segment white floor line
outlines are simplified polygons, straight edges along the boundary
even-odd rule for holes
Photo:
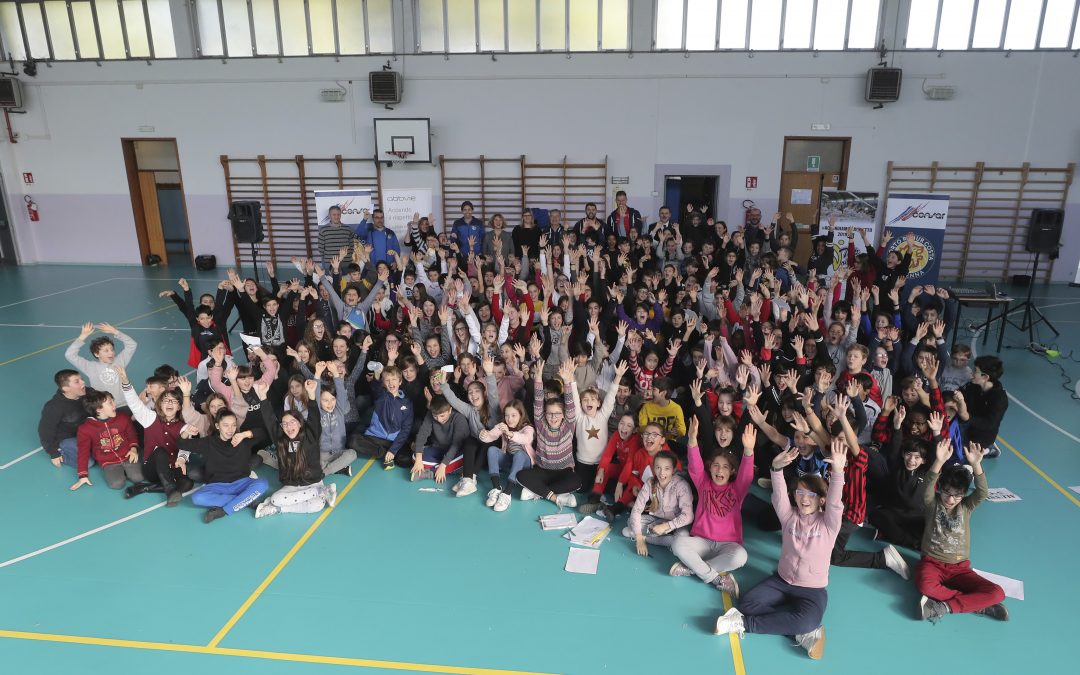
[[[97,285],[115,280],[117,278],[109,278],[70,288],[40,296],[35,297],[0,306],[0,309],[3,309],[34,301],[55,296],[64,293]]]
[[[7,463],[0,466],[0,470],[4,470],[25,459],[43,450],[40,446]]]
[[[42,324],[28,324],[6,323],[0,323],[0,328],[5,327],[36,328],[52,328],[75,329],[81,328],[81,325],[64,325]],[[189,332],[189,328],[144,327],[136,327],[124,326],[125,331],[139,330],[168,331],[180,331]]]
[[[75,536],[54,544],[6,561],[0,564],[0,569],[26,560],[75,542],[129,521],[165,506],[166,501],[161,501],[152,506],[120,519],[111,522]],[[184,493],[185,498],[199,489],[199,487]]]
[[[1036,418],[1051,428],[1057,431],[1076,442],[1080,444],[1080,438],[1060,427],[1041,415],[1010,393],[1006,392],[1009,399],[1014,402]]]

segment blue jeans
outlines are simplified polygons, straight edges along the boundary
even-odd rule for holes
[[[532,467],[532,462],[526,452],[520,451],[512,454],[504,452],[501,447],[492,446],[488,447],[488,470],[491,475],[498,475],[503,472],[509,471],[508,480],[516,483],[518,471]]]
[[[810,632],[821,626],[827,603],[827,592],[825,588],[809,588],[791,585],[774,573],[763,582],[743,594],[736,607],[743,614],[746,632],[754,633],[793,636]]]
[[[59,442],[59,450],[63,465],[77,471],[77,457],[78,453],[77,444],[77,439],[73,437],[64,439]],[[95,462],[91,453],[88,466],[93,466]]]
[[[230,515],[248,506],[268,490],[268,482],[264,479],[253,479],[248,476],[229,483],[208,483],[190,496],[194,505],[208,507],[221,507]]]

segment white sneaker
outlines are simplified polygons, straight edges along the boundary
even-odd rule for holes
[[[886,564],[888,568],[893,571],[905,580],[909,580],[910,574],[909,566],[894,546],[890,544],[883,549]]]
[[[682,562],[678,561],[673,564],[669,570],[669,575],[675,577],[688,577],[693,576],[693,572],[685,565]]]
[[[798,645],[805,649],[811,659],[818,660],[822,658],[824,650],[825,640],[825,632],[823,626],[819,627],[808,633],[796,635],[795,640]]]
[[[719,635],[736,634],[741,638],[744,636],[745,628],[742,614],[734,607],[733,607],[724,614],[717,618],[714,634]]]
[[[279,509],[267,500],[257,505],[255,513],[255,518],[260,518],[273,515],[279,513]]]
[[[459,492],[466,478],[462,477],[458,482],[453,485],[451,489],[455,494]]]
[[[485,502],[485,505],[490,508],[494,507],[497,501],[500,494],[501,494],[501,490],[497,488],[492,488],[487,494]]]
[[[573,508],[577,507],[577,501],[575,495],[571,493],[557,495],[555,503],[560,506],[564,507]]]
[[[763,489],[770,490],[772,486],[772,482],[770,478],[763,477],[756,480],[756,484]]]
[[[524,501],[539,500],[543,499],[538,495],[537,495],[527,488],[523,487],[522,486],[520,500]]]
[[[476,479],[473,477],[468,477],[466,478],[462,478],[455,486],[457,497],[462,497],[470,495],[477,491]]]
[[[332,508],[336,505],[337,489],[336,484],[330,483],[324,487],[324,497],[327,507]]]
[[[502,512],[508,509],[511,503],[511,495],[508,493],[500,491],[496,501],[492,509],[497,512]]]

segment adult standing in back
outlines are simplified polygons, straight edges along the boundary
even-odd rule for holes
[[[635,209],[627,206],[627,196],[625,191],[619,190],[616,194],[616,208],[609,215],[606,222],[605,235],[613,234],[621,238],[629,238],[630,229],[636,230],[639,235],[643,234],[643,220],[641,214]]]
[[[372,211],[373,225],[364,238],[366,244],[372,247],[371,256],[371,264],[382,262],[392,266],[396,263],[396,257],[401,253],[401,247],[395,232],[385,227],[384,213],[382,209],[377,208]]]
[[[457,219],[453,224],[451,232],[457,242],[462,255],[466,257],[471,253],[480,255],[482,251],[482,246],[484,239],[484,228],[482,220],[473,218],[473,202],[465,200],[461,206],[462,217]]]
[[[342,209],[337,205],[333,205],[328,209],[329,224],[320,227],[318,234],[318,243],[322,264],[328,267],[334,256],[339,254],[340,249],[346,249],[346,253],[341,262],[346,265],[353,262],[351,253],[356,236],[351,227],[341,221]]]

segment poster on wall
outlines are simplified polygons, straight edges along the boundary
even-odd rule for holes
[[[938,280],[950,198],[941,194],[924,194],[890,193],[887,198],[883,228],[893,234],[885,252],[896,251],[901,255],[911,252],[912,258],[907,278],[909,287],[914,283],[919,285],[936,284]],[[906,238],[909,232],[914,234],[914,245],[909,245]]]
[[[879,193],[873,192],[830,191],[821,192],[820,205],[820,220],[819,231],[823,233],[831,216],[836,216],[837,220],[834,230],[833,245],[834,255],[830,275],[842,266],[847,265],[848,242],[848,231],[854,227],[856,231],[854,237],[857,254],[865,251],[858,231],[866,231],[868,241],[875,242]]]
[[[336,205],[342,210],[341,222],[353,226],[359,224],[363,218],[364,211],[370,211],[373,207],[370,190],[335,190],[331,191],[314,191],[318,226],[323,227],[330,223],[329,208]]]
[[[425,217],[432,213],[432,190],[428,188],[405,188],[401,189],[383,189],[381,202],[384,213],[386,227],[397,233],[399,242],[403,242],[408,230],[408,226],[415,214]]]

